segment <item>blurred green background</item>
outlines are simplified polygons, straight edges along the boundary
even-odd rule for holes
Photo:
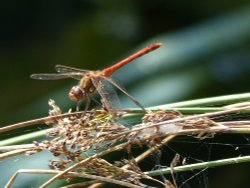
[[[201,1],[195,0],[179,1],[155,0],[99,1],[91,0],[17,1],[1,1],[0,12],[0,21],[1,25],[0,34],[0,97],[1,103],[0,114],[1,126],[34,118],[46,116],[48,112],[47,101],[51,98],[56,100],[57,104],[65,110],[75,105],[68,98],[68,90],[77,82],[71,79],[58,81],[39,81],[30,79],[29,75],[33,73],[44,73],[55,72],[54,65],[61,64],[91,70],[101,69],[111,65],[150,43],[157,42],[163,42],[163,47],[141,58],[117,71],[114,76],[126,88],[128,92],[146,106],[158,105],[185,100],[237,93],[249,92],[250,64],[250,2],[246,0],[232,1],[221,0]],[[235,178],[234,185],[231,181],[226,187],[248,187],[249,181],[246,174],[240,181]],[[220,187],[221,183],[218,177],[214,179],[208,179],[209,184],[202,181],[201,186]],[[122,106],[134,106],[125,96],[121,95]],[[234,173],[225,176],[219,173],[222,179],[232,177]],[[249,174],[249,171],[237,171],[237,173]]]

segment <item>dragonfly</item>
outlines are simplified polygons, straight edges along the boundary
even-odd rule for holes
[[[31,77],[32,79],[43,80],[56,80],[68,78],[72,78],[80,81],[79,82],[78,85],[72,87],[69,92],[68,96],[72,101],[77,102],[77,110],[79,110],[79,104],[85,100],[85,111],[88,109],[90,104],[92,95],[97,92],[101,97],[101,101],[105,109],[112,112],[113,107],[110,101],[112,97],[110,90],[105,86],[107,82],[117,88],[122,92],[132,101],[145,112],[145,108],[134,98],[129,94],[113,79],[111,77],[114,72],[119,69],[125,65],[142,56],[158,48],[163,44],[159,43],[155,43],[145,47],[137,52],[120,61],[113,65],[100,71],[83,70],[83,69],[76,68],[63,65],[56,65],[55,69],[57,73],[44,73],[32,74]]]

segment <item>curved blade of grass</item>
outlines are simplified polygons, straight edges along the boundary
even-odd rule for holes
[[[223,109],[220,107],[204,107],[207,106],[221,106],[226,104],[227,105],[240,102],[245,102],[250,101],[250,93],[243,93],[241,94],[226,95],[222,96],[212,97],[200,99],[191,100],[173,103],[166,104],[147,108],[147,110],[157,110],[161,109],[166,110],[176,109],[185,114],[186,112],[187,114],[194,113],[201,113],[217,111]],[[130,109],[131,114],[132,113],[142,113],[142,112],[139,108]]]
[[[11,138],[1,141],[0,142],[0,146],[5,146],[21,143],[27,142],[28,141],[37,139],[45,135],[45,133],[49,130],[47,129],[45,130],[36,131],[31,133],[30,133],[19,136],[18,136]]]
[[[164,168],[164,169],[147,172],[145,172],[145,174],[151,176],[155,176],[163,174],[169,174],[172,172],[177,173],[179,172],[190,171],[198,169],[202,169],[214,167],[218,166],[222,166],[226,165],[235,164],[241,163],[250,162],[250,156],[240,156],[242,157],[238,157],[226,159],[212,161],[199,163],[187,165],[180,166],[172,168]]]
[[[241,94],[237,94],[229,95],[214,97],[207,98],[201,99],[192,100],[180,102],[168,104],[157,106],[151,107],[148,109],[162,109],[169,108],[184,107],[188,107],[203,106],[201,107],[208,106],[212,106],[217,105],[215,106],[221,105],[230,104],[239,102],[248,101],[250,100],[250,93],[245,93]]]

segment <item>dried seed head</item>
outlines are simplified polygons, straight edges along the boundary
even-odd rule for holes
[[[144,140],[155,137],[160,137],[165,134],[179,131],[183,129],[183,126],[182,126],[175,124],[170,124],[168,123],[157,126],[147,128],[147,126],[166,121],[182,117],[182,115],[180,112],[176,111],[167,111],[161,110],[154,112],[150,112],[144,115],[144,116],[142,119],[142,124],[134,126],[133,128],[139,128],[146,127],[136,133],[133,133],[129,136],[134,139],[135,138],[140,140]]]
[[[152,123],[156,123],[165,121],[177,118],[182,117],[182,114],[180,112],[176,111],[172,110],[174,111],[170,111],[158,110],[160,111],[152,112],[145,114],[143,118],[142,119],[142,123],[148,123],[148,122]]]
[[[95,109],[87,112],[80,116],[78,115],[72,115],[69,117],[58,119],[54,118],[52,122],[48,122],[54,127],[48,131],[47,135],[55,138],[50,141],[44,141],[40,144],[36,143],[36,151],[48,150],[55,156],[60,156],[68,158],[68,160],[74,160],[82,154],[91,148],[95,150],[99,150],[105,147],[110,147],[112,146],[106,143],[113,143],[117,140],[111,140],[109,136],[115,133],[120,132],[126,129],[124,126],[115,123],[112,118],[113,118],[107,111],[103,110],[97,110]],[[50,99],[49,104],[53,109],[49,111],[51,116],[60,115],[61,111],[59,107],[54,103],[56,102]]]

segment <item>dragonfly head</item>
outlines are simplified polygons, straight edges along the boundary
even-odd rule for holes
[[[78,86],[73,86],[70,91],[69,93],[69,97],[72,101],[77,102],[81,101],[84,97],[85,95],[85,91],[83,89]]]

